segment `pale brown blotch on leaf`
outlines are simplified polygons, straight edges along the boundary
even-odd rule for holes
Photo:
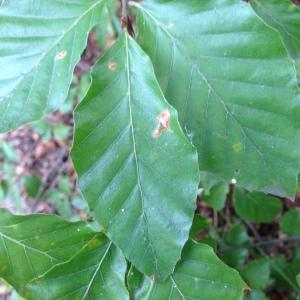
[[[170,112],[169,110],[165,110],[159,114],[156,118],[158,122],[157,126],[153,133],[152,132],[152,137],[155,138],[159,137],[163,131],[170,130],[169,121],[170,123]]]
[[[61,50],[63,51],[58,52],[55,57],[55,60],[63,60],[67,55],[67,51],[65,50]]]
[[[117,64],[114,62],[110,62],[108,65],[108,69],[111,71],[115,71],[117,68]]]

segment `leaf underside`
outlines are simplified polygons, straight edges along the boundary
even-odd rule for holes
[[[5,0],[0,8],[0,70],[0,127],[0,132],[12,130],[25,123],[39,119],[45,114],[59,108],[67,96],[69,87],[71,83],[74,67],[79,60],[81,54],[85,47],[88,34],[91,29],[107,12],[104,0],[88,0],[84,1],[78,0],[71,1],[65,0],[50,1],[38,0],[25,0],[19,1]]]
[[[242,186],[250,190],[261,191],[283,196],[294,196],[299,165],[299,128],[300,100],[295,71],[292,62],[288,56],[278,33],[266,25],[257,16],[248,3],[234,0],[189,0],[185,1],[146,0],[141,3],[132,3],[138,10],[137,28],[138,32],[137,40],[153,62],[156,75],[168,101],[178,110],[180,122],[186,133],[198,148],[200,169],[227,181],[233,178]]]
[[[30,280],[43,274],[54,265],[66,261],[82,248],[88,240],[92,239],[95,233],[86,222],[68,222],[56,216],[39,215],[19,216],[14,216],[4,209],[0,209],[0,276],[13,286],[17,290],[19,294],[23,295],[25,286]]]
[[[75,114],[75,135],[72,158],[79,177],[79,186],[98,220],[114,243],[120,247],[127,258],[140,270],[159,279],[163,279],[172,272],[179,258],[183,246],[188,238],[188,234],[192,223],[199,180],[196,150],[187,140],[180,128],[175,110],[166,102],[155,78],[153,68],[149,59],[132,38],[125,32],[114,45],[95,66],[93,73],[93,83],[89,92],[84,100],[77,108]]]

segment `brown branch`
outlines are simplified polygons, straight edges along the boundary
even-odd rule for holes
[[[134,36],[134,31],[131,20],[130,19],[127,12],[128,0],[121,0],[121,25],[123,29],[125,28],[131,36]]]

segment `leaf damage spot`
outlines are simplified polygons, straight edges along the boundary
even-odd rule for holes
[[[167,25],[168,30],[169,29],[172,29],[174,27],[174,23],[170,21]]]
[[[95,248],[102,243],[101,240],[100,236],[97,236],[95,237],[89,241],[88,241],[87,245],[87,249],[89,249],[90,250]]]
[[[154,283],[156,279],[155,276],[155,275],[151,275],[150,278]]]
[[[167,130],[170,130],[169,121],[170,123],[170,111],[167,109],[160,113],[156,118],[158,122],[157,126],[153,133],[152,132],[152,137],[155,138],[159,137],[162,133],[163,132]]]
[[[67,51],[65,50],[61,50],[63,51],[58,52],[55,57],[55,60],[63,60],[67,55]]]
[[[35,283],[37,284],[41,284],[43,280],[43,278],[41,277],[39,277],[35,279]]]
[[[117,68],[117,64],[114,62],[109,62],[108,65],[108,69],[111,71],[115,71]]]

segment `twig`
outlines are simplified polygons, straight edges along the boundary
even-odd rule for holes
[[[128,0],[121,0],[121,19],[122,27],[125,28],[127,27],[127,10]]]
[[[48,180],[53,173],[53,169],[49,169],[49,170],[45,175],[42,181],[43,183],[39,188],[39,189],[34,201],[34,205],[32,207],[31,211],[34,212],[35,212],[38,206],[41,202],[43,200],[43,196],[46,190],[50,190],[54,187],[55,183],[55,180],[52,180],[49,186],[46,185]],[[66,150],[64,149],[62,149],[57,160],[57,164],[55,169],[58,176],[62,172],[65,167],[67,162],[63,162],[63,158],[66,154]]]
[[[274,261],[273,262],[259,245],[255,245],[255,247],[258,251],[273,267],[291,287],[297,294],[298,292],[299,294],[300,290],[277,265]],[[263,242],[259,234],[255,228],[254,229],[253,225],[245,221],[244,222],[244,223],[250,230],[253,234],[254,236],[260,243]]]
[[[264,247],[266,246],[279,244],[286,243],[290,243],[294,242],[296,243],[300,241],[300,236],[297,236],[293,237],[289,237],[285,238],[268,240],[264,241],[262,240],[256,243],[237,246],[231,247],[227,247],[220,250],[221,253],[238,249],[243,249],[247,248],[247,249],[259,247]]]
[[[134,36],[134,32],[133,27],[127,12],[128,0],[120,0],[121,2],[121,24],[123,29],[127,29],[128,33],[132,36]]]

